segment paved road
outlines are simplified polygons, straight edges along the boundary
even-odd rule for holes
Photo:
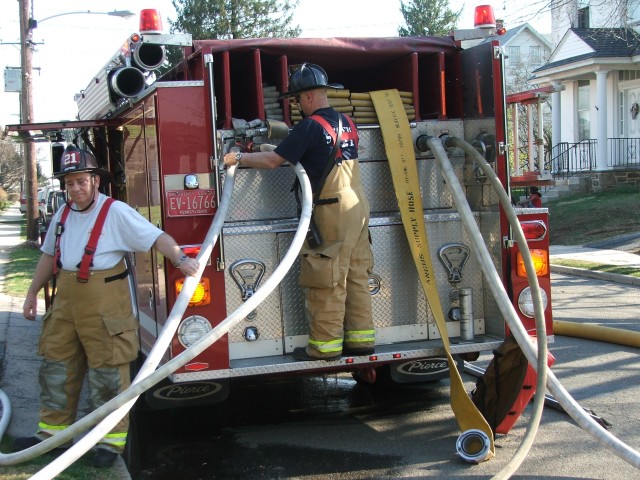
[[[159,414],[146,444],[155,469],[144,473],[143,479],[276,478],[370,479],[375,478],[488,478],[497,473],[519,446],[531,412],[529,407],[509,435],[497,438],[497,458],[477,466],[462,463],[455,455],[455,441],[459,433],[451,412],[446,381],[434,388],[411,388],[393,391],[372,391],[354,384],[348,376],[311,377],[269,386],[249,382],[230,410],[195,411],[188,419],[166,411]],[[640,451],[640,358],[637,349],[572,338],[557,337],[550,348],[557,359],[554,372],[576,399],[612,424],[611,432]],[[556,478],[625,479],[640,478],[640,472],[598,445],[566,415],[547,408],[535,443],[516,478]],[[0,347],[6,341],[10,348],[2,358],[2,386],[13,401],[15,410],[9,433],[22,435],[32,433],[37,407],[35,344],[40,324],[23,320],[21,313],[22,300],[0,294]],[[555,319],[603,324],[640,331],[640,287],[581,277],[553,274],[553,300]],[[7,260],[9,246],[17,244],[20,216],[6,221],[12,210],[0,216],[0,270]],[[476,379],[464,374],[467,390],[471,390]],[[594,250],[576,249],[573,253],[594,256]],[[127,475],[123,464],[118,472]]]
[[[178,414],[141,417],[148,435],[140,458],[151,465],[140,478],[145,480],[234,478],[253,479],[361,479],[491,478],[510,460],[521,442],[531,414],[530,406],[508,435],[496,438],[496,458],[480,465],[465,464],[455,454],[455,443],[459,433],[449,405],[448,381],[429,387],[412,387],[396,390],[375,390],[357,385],[346,375],[283,380],[275,385],[254,380],[232,389],[232,400],[224,407]],[[551,349],[557,360],[553,370],[563,384],[583,407],[591,409],[612,424],[610,432],[640,451],[640,358],[637,349],[567,337],[556,337]],[[640,478],[640,472],[598,444],[566,414],[546,408],[534,446],[514,478],[556,479],[569,478],[620,480]],[[640,288],[586,278],[553,274],[554,313],[559,320],[594,323],[639,331]],[[473,388],[475,378],[463,375],[468,392]],[[479,362],[483,367],[489,360],[488,356]]]

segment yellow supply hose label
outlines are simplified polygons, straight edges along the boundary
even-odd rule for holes
[[[490,453],[484,460],[490,459],[494,454],[494,447],[492,430],[467,393],[450,351],[450,344],[441,303],[438,295],[433,266],[430,256],[422,203],[417,166],[410,127],[401,98],[397,90],[370,91],[370,93],[380,124],[385,147],[397,199],[405,231],[419,276],[429,304],[434,315],[446,352],[449,363],[451,405],[459,427],[463,432],[467,430],[479,430],[485,433],[490,440]]]

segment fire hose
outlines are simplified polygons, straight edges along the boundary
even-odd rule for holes
[[[444,146],[460,148],[478,164],[493,185],[515,234],[517,242],[523,246],[527,245],[523,232],[509,198],[492,168],[473,146],[461,139],[445,136],[441,140],[434,137],[426,138],[422,143],[432,150],[442,169],[449,186],[453,191],[464,224],[481,256],[480,264],[489,282],[499,307],[506,320],[508,325],[530,363],[539,372],[539,379],[546,371],[547,379],[546,386],[569,415],[596,440],[632,466],[640,469],[640,454],[600,426],[571,396],[560,383],[552,372],[541,359],[546,359],[546,355],[538,355],[518,317],[496,273],[477,226],[468,206],[464,200],[464,194],[453,169],[449,163]],[[516,470],[523,460],[533,439],[532,429],[527,429],[527,437],[512,459],[494,478],[507,478]],[[530,286],[537,285],[537,278],[530,278],[533,270],[527,248],[521,248],[524,258]],[[541,410],[544,400],[544,388],[538,387],[534,402],[535,416]],[[536,327],[539,322],[540,299],[533,290]],[[538,344],[547,340],[538,333]],[[538,352],[543,352],[539,345]]]
[[[30,478],[38,480],[52,479],[78,459],[91,448],[123,418],[136,401],[137,397],[201,353],[227,333],[230,329],[253,311],[275,288],[282,280],[294,263],[306,237],[311,215],[311,188],[305,169],[297,163],[293,168],[301,184],[303,199],[299,225],[289,248],[282,260],[273,273],[253,295],[219,324],[193,345],[156,370],[164,352],[169,344],[203,272],[207,259],[210,255],[223,225],[233,189],[235,166],[228,169],[220,204],[197,259],[201,264],[196,276],[186,278],[184,285],[161,333],[147,359],[129,388],[58,434],[24,451],[11,454],[0,454],[0,465],[9,465],[24,462],[72,440],[77,435],[99,422],[92,430],[65,452]],[[5,418],[10,409],[6,396],[0,390],[0,400],[3,405],[3,415],[0,421],[0,439],[9,422]]]

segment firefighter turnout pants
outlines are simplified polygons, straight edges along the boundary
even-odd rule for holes
[[[138,350],[138,323],[133,315],[127,277],[120,276],[125,270],[124,261],[112,269],[92,272],[88,283],[78,283],[75,272],[61,270],[58,274],[55,301],[44,317],[38,353],[43,356],[39,377],[41,389],[38,437],[54,435],[75,422],[82,384],[86,373],[89,390],[90,409],[96,409],[130,386],[130,362],[137,358]],[[104,439],[98,445],[121,454],[127,440],[128,416],[122,419]]]
[[[368,278],[373,262],[368,228],[370,207],[361,184],[358,160],[346,160],[332,169],[326,180],[318,205],[314,206],[313,214],[322,238],[322,245],[312,250],[306,243],[301,250],[301,267],[299,283],[305,292],[305,309],[310,328],[308,354],[317,357],[333,357],[340,354],[344,348],[351,350],[370,348],[374,346],[375,338]],[[333,203],[328,203],[326,199],[338,199]]]

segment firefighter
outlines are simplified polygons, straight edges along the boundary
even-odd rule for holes
[[[153,246],[186,275],[195,275],[199,267],[197,260],[185,256],[174,239],[153,225],[125,203],[114,200],[99,192],[100,185],[110,181],[110,172],[99,168],[94,154],[71,145],[65,149],[59,171],[54,173],[67,191],[68,202],[55,214],[41,249],[42,253],[24,303],[23,313],[26,320],[36,320],[38,292],[52,279],[54,289],[51,306],[44,315],[38,351],[43,358],[39,374],[41,392],[38,428],[34,436],[17,438],[12,447],[17,451],[30,447],[67,428],[75,421],[83,378],[87,376],[91,409],[96,409],[130,386],[130,364],[138,355],[138,322],[133,314],[128,278],[129,272],[123,258],[126,252],[147,252]],[[124,417],[93,449],[91,461],[95,467],[110,467],[125,448],[129,417]]]
[[[330,107],[327,89],[343,89],[341,85],[328,83],[328,76],[323,68],[310,62],[292,68],[289,79],[289,90],[281,98],[295,97],[305,117],[273,151],[251,153],[231,152],[224,156],[224,165],[260,168],[277,168],[286,161],[292,164],[300,162],[308,174],[316,200],[312,215],[323,243],[317,246],[310,245],[308,240],[302,248],[299,283],[305,293],[305,310],[310,326],[308,346],[294,349],[293,356],[298,360],[337,360],[343,355],[367,355],[374,352],[375,334],[372,317],[368,280],[373,261],[368,230],[370,208],[361,183],[359,165],[357,158],[358,146],[357,130],[351,119]],[[340,114],[342,125],[339,147],[335,160],[331,159]],[[326,165],[328,173],[323,181]]]

